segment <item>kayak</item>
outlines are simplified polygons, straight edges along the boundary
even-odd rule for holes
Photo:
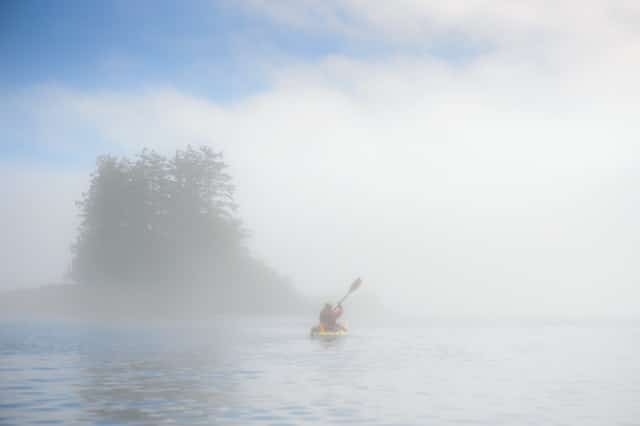
[[[329,330],[323,331],[321,331],[314,328],[313,330],[312,328],[310,335],[311,337],[324,338],[334,338],[348,335],[348,332],[345,330],[327,331]]]

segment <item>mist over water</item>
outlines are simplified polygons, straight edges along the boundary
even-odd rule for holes
[[[4,323],[0,326],[1,424],[36,424],[43,421],[64,424],[246,424],[285,425],[305,424],[438,425],[470,424],[493,425],[534,424],[634,425],[640,415],[637,400],[640,394],[640,362],[634,354],[639,350],[640,325],[628,322],[429,322],[408,327],[362,327],[343,340],[310,340],[299,331],[308,324],[296,318],[275,319],[222,319],[218,322],[126,327],[58,322],[50,323]]]

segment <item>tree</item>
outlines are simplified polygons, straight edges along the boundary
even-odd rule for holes
[[[194,148],[190,146],[183,150],[178,150],[173,158],[167,158],[151,150],[144,150],[132,159],[100,156],[88,190],[77,204],[81,218],[77,239],[73,247],[72,277],[78,282],[102,285],[133,285],[184,284],[211,285],[211,277],[228,280],[233,274],[229,265],[247,265],[253,262],[244,244],[245,234],[236,213],[236,205],[233,197],[234,189],[221,154],[208,147]]]

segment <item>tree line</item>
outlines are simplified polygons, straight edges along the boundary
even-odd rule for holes
[[[206,146],[196,148],[189,146],[168,157],[146,148],[132,158],[107,155],[98,157],[88,189],[77,203],[80,219],[77,238],[72,248],[73,256],[71,275],[76,282],[103,287],[157,288],[186,290],[203,289],[216,294],[220,302],[233,300],[259,308],[292,297],[292,291],[285,279],[250,253],[246,246],[247,234],[237,214],[237,206],[234,200],[234,187],[222,154]]]

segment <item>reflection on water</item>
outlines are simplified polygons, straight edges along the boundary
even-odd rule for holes
[[[0,323],[0,424],[156,424],[168,422],[179,424],[432,424],[564,424],[601,425],[640,424],[640,392],[639,329],[634,326],[579,326],[575,325],[481,326],[434,324],[412,328],[364,329],[345,338],[330,340],[312,340],[307,337],[308,324],[298,321],[228,321],[214,325],[203,324],[163,327],[112,327],[58,323]]]

